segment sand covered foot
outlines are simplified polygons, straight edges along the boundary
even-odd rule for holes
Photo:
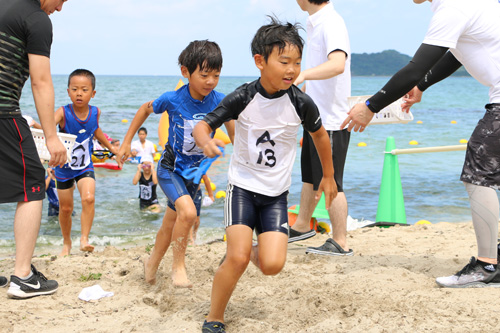
[[[180,269],[178,270],[173,270],[172,273],[172,282],[174,287],[185,288],[191,288],[194,286],[188,278],[185,269]]]
[[[144,272],[144,276],[145,280],[148,284],[153,285],[156,283],[156,275],[157,269],[152,269],[152,268],[148,266],[149,260],[149,258],[148,257],[144,257],[142,261],[143,261]]]
[[[93,252],[95,247],[87,242],[81,241],[80,244],[80,251],[87,252]]]
[[[64,256],[70,255],[71,250],[72,246],[72,244],[70,243],[68,244],[63,244],[63,248],[59,255],[59,256],[63,257]]]

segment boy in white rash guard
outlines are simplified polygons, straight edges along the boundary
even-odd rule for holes
[[[260,28],[253,39],[251,48],[255,63],[261,72],[261,77],[253,82],[242,85],[226,97],[213,112],[208,114],[196,125],[193,134],[197,144],[209,158],[221,153],[218,147],[225,145],[221,141],[210,137],[211,132],[231,119],[235,120],[234,148],[228,172],[228,184],[224,211],[227,240],[227,255],[215,275],[212,290],[210,311],[202,328],[202,332],[225,332],[224,312],[237,282],[245,270],[250,260],[266,275],[277,275],[282,269],[286,260],[288,237],[287,197],[297,145],[297,134],[301,124],[311,135],[318,150],[323,168],[323,178],[319,186],[318,195],[325,193],[327,208],[336,194],[330,144],[326,131],[322,125],[318,110],[312,99],[292,84],[300,73],[303,43],[296,26],[289,23],[283,25],[273,18],[271,23]],[[252,246],[253,229],[258,233],[258,245]]]
[[[408,111],[414,103],[420,102],[423,91],[433,84],[447,77],[463,65],[476,80],[489,87],[489,100],[484,117],[479,122],[469,140],[461,178],[469,195],[473,223],[478,245],[478,258],[472,257],[469,263],[455,275],[436,278],[437,286],[455,288],[492,286],[500,288],[500,274],[497,268],[498,247],[497,249],[499,210],[498,198],[495,191],[500,185],[500,147],[498,143],[500,139],[500,5],[497,0],[429,0],[434,14],[424,40],[411,62],[392,77],[385,87],[363,104],[356,104],[340,128],[347,126],[349,130],[363,131],[375,113],[406,94],[404,110]],[[422,3],[426,0],[414,0],[415,3]]]

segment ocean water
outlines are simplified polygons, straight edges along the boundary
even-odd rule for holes
[[[415,120],[407,124],[374,125],[369,127],[362,133],[352,133],[344,177],[344,186],[349,206],[349,214],[353,219],[375,221],[383,165],[386,137],[394,136],[397,148],[415,148],[408,143],[415,139],[423,147],[459,144],[459,139],[468,139],[477,122],[484,113],[483,106],[488,102],[488,89],[469,77],[453,77],[430,88],[424,95],[423,101],[412,109]],[[457,222],[471,220],[466,190],[459,179],[465,151],[403,155],[398,156],[407,220],[410,225],[424,218],[433,223],[442,221]],[[139,212],[138,187],[131,184],[136,165],[126,165],[122,171],[96,169],[96,212],[90,239],[97,246],[112,245],[121,246],[136,244],[153,243],[156,232],[161,224],[162,214]],[[145,76],[97,76],[96,97],[90,102],[101,109],[100,127],[111,137],[122,140],[132,119],[140,105],[156,98],[165,91],[173,90],[181,77]],[[212,206],[202,208],[201,221],[197,242],[202,243],[221,237],[224,233],[223,220],[223,199],[217,199]],[[0,208],[0,252],[8,252],[13,250],[13,224],[15,204],[2,204]],[[60,246],[62,242],[57,218],[47,218],[47,203],[45,200],[38,246]],[[226,174],[232,147],[228,146],[224,157],[218,159],[207,173],[216,187],[216,192],[225,189],[227,183]],[[354,77],[352,81],[352,95],[363,95],[372,94],[382,87],[388,77]],[[293,171],[289,200],[289,206],[299,203],[301,186],[299,157],[300,145]],[[67,76],[54,76],[56,107],[70,103],[66,92]],[[220,92],[229,93],[241,84],[256,79],[252,77],[222,77],[217,88]],[[37,118],[28,81],[25,87],[21,102],[23,113]],[[76,248],[80,234],[80,218],[81,206],[77,189],[74,202],[77,214],[73,219],[73,240]],[[144,124],[148,131],[148,139],[157,144],[159,115],[152,114]],[[158,186],[158,194],[161,205],[166,206],[166,198]],[[366,147],[357,147],[360,142],[366,142]]]

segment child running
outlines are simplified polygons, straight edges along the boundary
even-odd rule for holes
[[[227,240],[227,255],[215,274],[212,290],[210,311],[202,327],[202,332],[225,332],[224,312],[237,282],[251,260],[265,275],[276,275],[283,269],[286,259],[288,235],[287,198],[296,151],[298,130],[301,124],[311,135],[319,154],[323,170],[323,176],[317,194],[319,198],[324,191],[326,207],[330,205],[336,194],[330,144],[327,133],[322,125],[318,110],[311,98],[292,85],[300,73],[303,42],[295,24],[283,24],[271,17],[271,23],[260,28],[252,40],[251,48],[255,63],[261,74],[260,79],[243,85],[227,96],[215,110],[207,115],[194,129],[194,137],[198,145],[209,158],[221,153],[218,147],[225,145],[219,140],[213,139],[208,135],[228,120],[235,119],[234,148],[228,172],[228,183],[224,210]],[[254,228],[258,236],[258,246],[251,245]]]
[[[63,247],[60,256],[69,255],[72,247],[71,235],[74,185],[75,181],[80,194],[82,207],[81,218],[81,227],[80,250],[90,252],[94,251],[94,246],[89,243],[89,235],[93,222],[95,210],[95,182],[94,169],[91,157],[93,150],[92,140],[95,136],[99,142],[113,153],[118,153],[106,138],[99,126],[100,109],[94,106],[89,105],[90,100],[95,96],[95,75],[87,69],[77,69],[70,74],[68,81],[68,95],[73,103],[59,108],[55,113],[55,120],[59,127],[61,132],[77,135],[71,156],[71,160],[62,167],[55,167],[56,186],[59,198],[59,221],[63,238]]]
[[[158,183],[156,172],[154,169],[154,164],[152,158],[146,155],[142,159],[140,164],[138,164],[137,171],[133,179],[132,183],[135,185],[139,184],[139,191],[140,209],[150,211],[154,213],[159,213],[161,210],[158,200],[156,192],[156,188]]]
[[[155,284],[158,267],[172,240],[173,245],[172,281],[174,286],[181,287],[192,287],[187,275],[185,264],[185,255],[189,232],[195,222],[197,214],[193,199],[200,185],[181,177],[182,170],[198,166],[204,158],[203,151],[196,147],[192,134],[193,128],[205,115],[213,110],[225,96],[214,90],[218,83],[222,64],[222,56],[219,46],[213,42],[204,40],[191,42],[181,53],[178,59],[182,75],[189,80],[189,84],[182,86],[179,90],[166,92],[155,100],[145,103],[140,107],[131,123],[117,157],[119,165],[130,155],[131,140],[138,129],[152,112],[159,114],[167,112],[169,116],[169,131],[168,140],[158,164],[157,175],[159,183],[168,200],[168,206],[156,238],[155,245],[149,258],[144,261],[145,281],[151,284]],[[233,133],[232,121],[225,125],[229,134]]]

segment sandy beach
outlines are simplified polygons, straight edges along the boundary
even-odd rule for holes
[[[408,332],[421,331],[444,332],[480,332],[500,329],[497,311],[500,306],[500,299],[496,288],[462,289],[439,289],[434,281],[437,276],[450,275],[461,269],[476,252],[475,237],[471,223],[441,223],[436,224],[386,228],[363,228],[349,232],[349,242],[355,253],[353,257],[328,257],[305,254],[305,247],[321,245],[328,236],[320,234],[306,241],[290,244],[285,269],[277,276],[264,276],[251,263],[237,286],[226,312],[227,332]],[[61,258],[37,251],[33,262],[40,271],[59,282],[60,288],[54,295],[22,300],[8,300],[5,287],[0,292],[3,299],[0,314],[0,332],[199,332],[203,320],[209,309],[212,280],[220,260],[225,252],[225,242],[217,241],[213,243],[189,247],[187,253],[188,274],[195,287],[189,289],[172,288],[170,279],[171,249],[160,267],[156,286],[149,286],[144,282],[141,258],[146,255],[147,245],[124,249],[112,247],[100,248],[87,256],[75,250],[72,256]],[[105,290],[113,292],[114,296],[88,302],[77,299],[81,289],[98,284]],[[13,259],[8,258],[0,261],[0,274],[9,276],[13,269]],[[100,280],[81,281],[100,274]]]

